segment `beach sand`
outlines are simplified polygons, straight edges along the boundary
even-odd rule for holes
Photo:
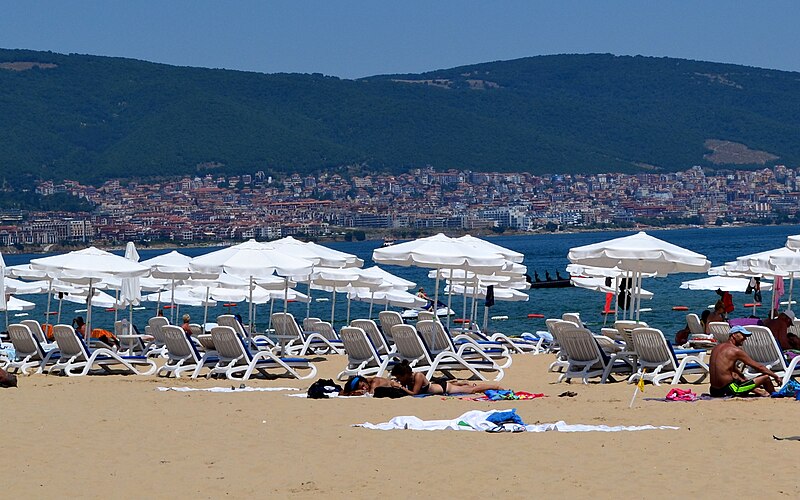
[[[575,498],[762,497],[798,497],[800,491],[791,458],[800,456],[800,442],[773,440],[773,436],[799,435],[800,402],[792,400],[721,400],[686,403],[647,401],[642,398],[663,398],[671,386],[647,387],[632,409],[627,408],[635,386],[626,384],[555,384],[556,374],[545,372],[552,355],[517,355],[502,382],[507,388],[548,394],[546,398],[529,401],[480,402],[438,397],[396,399],[350,398],[316,400],[288,397],[289,392],[187,393],[157,391],[158,386],[229,387],[240,382],[201,379],[196,381],[113,375],[72,378],[38,375],[20,378],[19,389],[0,389],[0,440],[5,461],[2,471],[4,497],[62,496],[88,498],[194,497],[198,498],[241,497],[308,498],[319,495],[334,498],[482,497],[521,498],[560,496]],[[424,419],[452,419],[467,411],[515,408],[526,423],[565,421],[572,424],[671,425],[681,429],[628,432],[540,433],[503,434],[457,431],[376,431],[351,426],[360,422],[382,423],[398,415],[414,415]],[[248,387],[307,387],[313,380],[248,380]],[[342,356],[317,363],[320,378],[333,378],[346,362]],[[708,384],[680,386],[705,393]],[[576,398],[556,397],[566,390],[577,392]]]

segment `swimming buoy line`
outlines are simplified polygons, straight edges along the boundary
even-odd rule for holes
[[[453,322],[459,324],[470,323],[470,321],[469,319],[461,318],[457,318],[453,319]]]
[[[224,303],[223,306],[226,307],[236,307],[237,305],[237,303]]]
[[[673,306],[672,309],[674,311],[688,311],[688,306]]]
[[[532,313],[527,315],[528,318],[544,318],[544,314],[534,313]]]
[[[763,305],[760,303],[746,303],[745,302],[744,307],[757,307]]]

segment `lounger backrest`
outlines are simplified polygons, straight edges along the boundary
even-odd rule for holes
[[[244,347],[244,345],[237,334],[231,326],[218,326],[211,329],[212,340],[221,361],[229,362],[235,360],[243,363],[248,362],[248,354]]]
[[[131,333],[127,321],[119,320],[114,322],[114,333],[116,336],[123,335],[127,335]]]
[[[782,351],[774,336],[768,328],[763,326],[754,325],[744,327],[753,334],[746,338],[742,346],[742,348],[751,358],[757,362],[765,365],[773,370],[785,370],[786,366]]]
[[[155,344],[158,346],[163,346],[165,343],[161,328],[169,324],[168,318],[161,316],[157,316],[149,319],[148,321],[148,325],[150,328],[150,335],[154,336]]]
[[[620,338],[622,338],[626,345],[626,350],[630,351],[634,351],[635,349],[632,343],[631,331],[636,328],[645,328],[649,326],[644,322],[638,322],[630,320],[619,320],[614,323],[614,327],[618,330]]]
[[[390,342],[393,340],[393,332],[392,330],[395,325],[400,325],[404,324],[401,314],[395,311],[380,311],[379,316],[380,326],[383,333]]]
[[[665,363],[670,363],[664,366],[670,366],[675,369],[674,363],[675,361],[673,351],[671,351],[663,334],[660,330],[652,328],[636,328],[631,332],[633,345],[635,351],[638,357],[644,364],[651,365]]]
[[[364,330],[360,328],[351,326],[349,327],[343,327],[340,331],[340,336],[350,364],[359,364],[366,361],[372,361],[378,365],[379,356],[375,348]]]
[[[317,321],[314,325],[314,332],[320,334],[326,339],[330,341],[338,341],[339,337],[335,330],[329,322],[321,321]]]
[[[580,327],[584,326],[579,314],[580,313],[562,313],[562,320],[570,322]]]
[[[88,360],[89,355],[88,348],[83,340],[79,338],[77,334],[71,325],[60,324],[54,326],[53,334],[61,354],[62,359],[75,357],[75,361],[79,360],[84,361]]]
[[[437,321],[427,320],[429,321],[418,321],[416,326],[417,330],[427,346],[434,355],[447,350],[453,350],[452,343],[448,336],[441,326],[441,324]]]
[[[796,318],[788,329],[788,332],[800,337],[800,322]]]
[[[17,358],[31,356],[40,359],[43,353],[41,346],[27,325],[21,324],[10,324],[8,327],[8,334],[16,352]]]
[[[174,360],[182,360],[191,359],[197,362],[200,358],[199,353],[188,338],[182,328],[174,325],[167,325],[161,328],[164,335],[166,347],[170,358]]]
[[[565,328],[559,332],[559,337],[562,347],[567,350],[568,359],[580,362],[596,361],[601,362],[603,358],[602,354],[590,331],[583,328],[573,327],[569,328]]]
[[[320,318],[312,317],[304,318],[302,326],[304,332],[316,332],[314,325],[322,320]]]
[[[247,335],[245,330],[241,323],[238,321],[234,315],[228,315],[221,315],[217,317],[217,326],[226,326],[231,328],[239,335],[243,337]]]
[[[696,335],[705,333],[703,326],[697,314],[693,313],[686,314],[686,321],[690,331],[690,334]]]
[[[394,355],[401,360],[407,360],[411,362],[418,361],[423,361],[429,364],[431,363],[430,355],[427,348],[419,334],[413,325],[398,324],[392,327],[392,335],[395,340],[396,352]]]
[[[23,320],[18,324],[26,325],[37,340],[41,343],[47,343],[48,341],[45,336],[42,329],[40,323],[36,320],[28,319],[30,320]]]
[[[276,335],[284,335],[302,338],[302,333],[292,314],[288,313],[279,312],[277,313],[273,313],[271,317],[271,322]]]
[[[708,324],[708,333],[714,336],[715,340],[719,343],[727,342],[729,338],[730,326],[727,322],[712,322]]]
[[[430,311],[421,311],[418,313],[417,320],[420,321],[429,321],[434,319],[435,317],[435,313]]]
[[[373,320],[358,319],[351,322],[351,326],[362,329],[367,334],[378,353],[385,354],[389,352],[389,347],[387,341]]]
[[[205,332],[202,326],[198,324],[191,324],[189,325],[192,335],[195,336],[201,335]]]

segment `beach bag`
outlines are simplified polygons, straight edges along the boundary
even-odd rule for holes
[[[320,399],[329,398],[331,393],[338,393],[342,391],[342,387],[334,382],[332,379],[319,379],[309,387],[307,393],[307,397],[313,399]]]

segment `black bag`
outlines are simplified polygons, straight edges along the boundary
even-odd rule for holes
[[[410,395],[402,389],[395,387],[391,387],[381,386],[375,388],[373,395],[376,398],[398,398],[408,396]]]
[[[338,393],[342,391],[342,387],[334,382],[332,379],[319,379],[309,387],[307,393],[308,398],[317,399],[329,398],[329,393]]]

